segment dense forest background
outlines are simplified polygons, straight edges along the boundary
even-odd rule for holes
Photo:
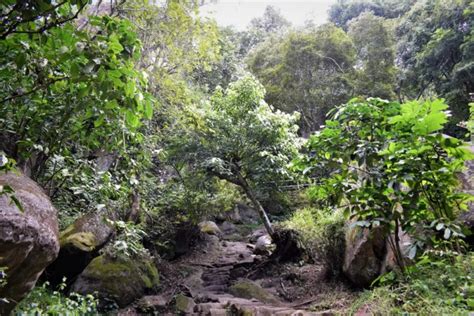
[[[161,275],[159,262],[174,260],[184,254],[177,236],[188,235],[194,241],[198,223],[219,218],[241,204],[250,205],[276,246],[274,254],[281,262],[287,259],[288,244],[299,238],[310,258],[329,269],[327,282],[358,283],[342,277],[345,237],[349,229],[379,231],[394,253],[394,267],[390,275],[383,275],[378,288],[349,295],[353,304],[395,311],[461,313],[472,311],[472,250],[462,218],[472,197],[470,172],[463,184],[468,190],[460,193],[459,175],[472,154],[464,142],[469,141],[473,126],[470,109],[474,96],[474,4],[467,0],[340,0],[330,8],[328,22],[319,26],[308,20],[303,27],[293,27],[276,8],[269,6],[262,17],[254,19],[244,32],[220,25],[198,14],[203,1],[49,1],[3,1],[0,6],[0,172],[16,172],[38,183],[57,210],[60,252],[58,260],[43,273],[37,287],[15,312],[46,312],[51,306],[81,314],[123,307],[119,305],[104,306],[93,297],[67,295],[80,271],[68,268],[74,260],[82,271],[94,259],[129,262],[155,262]],[[9,311],[27,294],[11,286],[15,269],[6,258],[0,265],[4,267],[4,311]],[[13,182],[1,180],[0,195],[23,211],[24,205]],[[100,233],[79,226],[90,218],[101,218]],[[400,248],[403,233],[413,237],[409,249]],[[355,288],[366,287],[373,282],[363,279]],[[72,246],[79,257],[68,258]],[[430,279],[438,272],[447,279]],[[62,291],[51,293],[59,285]]]

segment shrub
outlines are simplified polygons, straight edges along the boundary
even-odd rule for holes
[[[283,225],[288,228],[296,230],[300,235],[304,245],[314,259],[323,263],[331,277],[337,277],[342,270],[343,259],[345,247],[345,223],[343,215],[340,210],[333,211],[329,210],[322,210],[311,208],[304,208],[296,211],[289,220],[285,221]]]
[[[473,282],[474,268],[474,253],[471,252],[465,255],[450,251],[432,251],[424,254],[416,265],[408,267],[405,275],[395,278],[395,274],[391,272],[380,279],[382,286],[375,288],[371,291],[364,292],[352,307],[352,314],[365,305],[371,314],[402,314],[435,315],[466,315],[474,310],[474,286]]]
[[[48,284],[47,282],[42,285],[35,288],[16,308],[14,312],[15,315],[49,315],[53,316],[58,315],[78,316],[89,315],[97,315],[97,300],[91,295],[82,296],[76,293],[72,293],[67,296],[59,292],[65,288],[66,285],[63,279],[63,283],[59,286],[58,291],[52,291],[48,288]]]
[[[417,239],[409,253],[409,257],[414,258],[417,250],[435,242],[446,240],[454,240],[463,235],[461,225],[456,221],[458,214],[466,209],[466,202],[470,197],[458,191],[458,181],[457,174],[464,166],[464,161],[472,156],[460,140],[442,135],[441,131],[448,118],[447,106],[443,100],[423,101],[413,101],[402,104],[369,97],[366,101],[355,99],[335,109],[332,121],[327,121],[324,129],[309,139],[307,149],[310,153],[294,164],[298,168],[307,175],[320,174],[322,169],[329,173],[328,177],[317,179],[315,187],[311,190],[312,198],[320,201],[320,205],[343,208],[346,216],[356,219],[356,225],[367,227],[380,226],[388,239],[400,268],[404,268],[404,258],[399,245],[399,232],[403,230]]]

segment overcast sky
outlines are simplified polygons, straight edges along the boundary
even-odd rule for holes
[[[299,26],[303,25],[305,21],[312,20],[317,24],[321,24],[327,21],[328,16],[327,12],[330,6],[336,2],[336,0],[245,0],[218,0],[216,4],[210,3],[201,7],[201,14],[205,16],[214,17],[219,25],[226,26],[232,25],[241,30],[247,26],[252,18],[259,17],[263,15],[266,6],[272,5],[280,9],[282,15],[294,25]]]

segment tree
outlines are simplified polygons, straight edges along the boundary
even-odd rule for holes
[[[460,121],[467,119],[469,114],[468,105],[470,101],[469,95],[474,89],[474,56],[473,52],[474,38],[473,28],[474,14],[474,6],[471,1],[464,0],[460,1],[453,0],[445,1],[438,0],[420,2],[409,11],[402,19],[397,29],[398,41],[398,57],[402,71],[401,90],[409,98],[428,97],[435,94],[446,99],[452,113],[450,133],[455,132],[454,125]]]
[[[281,34],[287,30],[292,24],[283,17],[278,9],[272,6],[267,6],[262,17],[252,19],[246,31],[240,33],[239,48],[238,47],[240,57],[245,57],[254,47],[263,42],[271,36]]]
[[[296,134],[297,128],[294,124],[298,116],[275,111],[264,100],[264,87],[251,77],[245,77],[231,84],[226,91],[217,90],[205,105],[203,109],[189,112],[183,128],[177,128],[177,133],[168,145],[166,154],[168,161],[185,163],[193,166],[199,170],[204,170],[209,174],[227,181],[240,187],[258,212],[269,234],[274,237],[274,231],[266,213],[259,200],[259,196],[278,187],[280,180],[287,179],[290,175],[286,167],[296,152],[298,143]]]
[[[352,40],[357,51],[357,69],[354,83],[356,95],[368,97],[370,96],[391,99],[394,97],[394,93],[396,81],[395,54],[395,50],[393,36],[386,25],[384,18],[378,17],[371,12],[365,12],[349,22],[349,29],[348,33]]]
[[[329,14],[329,20],[346,31],[351,20],[356,18],[364,12],[370,12],[379,17],[383,17],[389,19],[399,18],[404,14],[409,11],[411,7],[415,4],[417,0],[338,0],[338,2],[330,7]]]
[[[249,68],[263,84],[268,92],[266,100],[282,111],[289,112],[298,111],[301,115],[301,123],[302,134],[319,129],[320,125],[324,123],[327,111],[332,107],[346,101],[351,97],[353,92],[351,80],[355,58],[355,51],[352,41],[343,30],[330,23],[304,32],[292,32],[280,37],[272,38],[260,46],[249,56],[248,63]]]
[[[303,155],[301,160],[294,163],[308,176],[315,173],[328,175],[315,180],[315,186],[308,191],[312,197],[321,204],[333,208],[342,208],[347,216],[355,220],[355,225],[372,228],[379,227],[387,238],[399,265],[403,270],[405,263],[400,247],[399,232],[404,231],[415,239],[410,250],[410,258],[413,259],[417,250],[440,240],[455,240],[463,235],[463,229],[458,219],[459,213],[465,211],[467,207],[466,202],[473,198],[468,194],[459,193],[459,180],[457,175],[464,167],[464,162],[474,157],[459,139],[442,136],[441,131],[447,120],[446,105],[443,100],[423,101],[413,101],[402,104],[374,98],[364,100],[354,99],[333,111],[332,120],[328,121],[325,128],[310,138],[307,144],[307,150],[312,155]]]
[[[153,98],[146,92],[147,82],[142,73],[136,70],[135,63],[140,55],[140,45],[130,22],[107,17],[88,17],[95,31],[80,30],[70,21],[43,31],[30,33],[31,24],[42,24],[41,20],[20,25],[4,39],[0,41],[1,66],[0,71],[0,120],[3,128],[0,132],[1,149],[36,179],[44,172],[46,162],[56,154],[71,154],[71,146],[76,146],[75,152],[82,151],[86,157],[99,149],[107,149],[120,150],[126,147],[125,141],[137,142],[141,136],[138,132],[142,119],[151,119],[153,112]],[[63,7],[53,9],[63,13]]]

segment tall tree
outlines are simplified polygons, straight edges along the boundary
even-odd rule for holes
[[[210,174],[240,187],[258,212],[269,234],[274,237],[274,231],[265,210],[260,203],[260,196],[270,190],[277,189],[281,180],[288,179],[290,175],[286,167],[297,151],[297,128],[294,124],[298,115],[291,115],[276,111],[263,100],[265,92],[263,86],[251,77],[246,77],[231,84],[226,91],[217,90],[202,110],[190,110],[185,119],[185,123],[181,129],[176,129],[176,134],[169,141],[166,155],[168,160],[184,162],[200,170],[204,170]]]
[[[354,85],[356,94],[362,96],[368,96],[379,97],[387,99],[393,99],[396,81],[395,54],[395,50],[393,34],[389,29],[384,18],[375,16],[372,12],[364,12],[356,18],[350,21],[348,34],[352,39],[357,51],[357,67]]]
[[[399,59],[403,72],[401,89],[410,98],[430,97],[435,94],[446,99],[452,113],[450,132],[455,132],[454,126],[457,122],[467,119],[469,111],[468,105],[470,101],[469,94],[474,91],[474,33],[473,29],[474,13],[474,4],[467,0],[437,0],[422,2],[413,7],[411,11],[405,15],[397,29],[399,40],[398,53]]]
[[[398,18],[405,14],[417,0],[338,0],[335,4],[330,7],[329,14],[329,20],[338,26],[346,30],[348,29],[349,23],[352,19],[356,18],[364,12],[371,12],[376,16],[383,17],[389,19]]]
[[[283,17],[280,11],[276,8],[272,6],[267,6],[262,17],[252,19],[246,31],[240,32],[239,55],[244,57],[255,47],[273,35],[278,35],[289,29],[291,23]]]
[[[355,59],[355,50],[351,40],[343,30],[330,23],[311,30],[291,32],[279,38],[272,38],[259,47],[249,58],[248,63],[250,69],[264,85],[268,92],[266,100],[277,108],[287,112],[298,111],[301,115],[301,125],[303,134],[319,129],[320,125],[324,123],[326,113],[331,107],[346,101],[351,97],[353,92],[351,81]]]

